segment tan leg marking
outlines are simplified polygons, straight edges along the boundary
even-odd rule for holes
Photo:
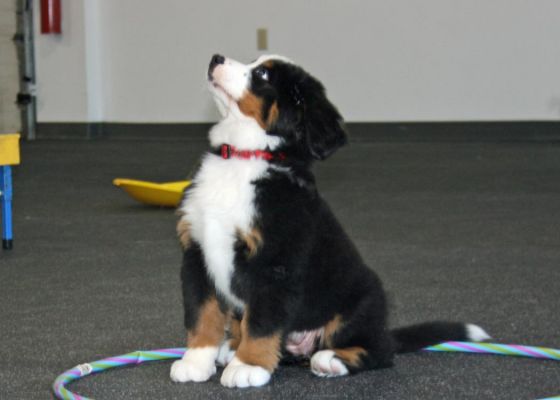
[[[191,242],[191,233],[190,235],[191,226],[189,222],[182,217],[178,222],[176,227],[177,235],[181,244],[183,248],[184,249],[186,249],[190,246]]]
[[[243,362],[250,365],[258,365],[272,373],[278,364],[280,358],[281,334],[274,334],[268,337],[256,338],[250,336],[248,331],[247,322],[247,312],[245,315],[241,323],[241,341],[236,353],[236,357]]]
[[[359,347],[348,347],[350,348],[338,349],[333,349],[337,357],[341,360],[347,365],[353,367],[358,368],[362,365],[361,357],[367,355],[367,351],[363,348]]]
[[[329,348],[333,348],[333,336],[343,327],[342,317],[340,314],[336,314],[334,318],[327,323],[324,327],[324,332],[320,342],[321,347]]]
[[[225,332],[226,316],[220,309],[216,298],[213,297],[203,304],[199,311],[199,315],[196,327],[192,330],[187,331],[187,346],[191,348],[200,347],[207,347],[209,346],[218,347],[223,340]]]

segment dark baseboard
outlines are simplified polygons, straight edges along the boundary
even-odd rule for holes
[[[352,123],[348,124],[348,129],[354,141],[366,141],[371,140],[381,142],[500,142],[547,141],[556,142],[560,141],[560,121],[493,121],[489,122],[406,122]]]
[[[37,123],[36,130],[36,135],[38,139],[90,139],[99,137],[102,133],[103,127],[103,123],[85,123],[63,122],[55,122],[51,123]]]
[[[158,140],[197,140],[206,138],[212,123],[76,123],[55,122],[51,123],[37,123],[37,139],[103,139]]]
[[[352,141],[399,142],[560,142],[560,121],[496,121],[492,122],[373,122],[347,123],[347,128]],[[37,128],[37,138],[66,139],[106,139],[139,140],[205,140],[211,123],[75,123],[53,122],[55,123],[38,123]]]

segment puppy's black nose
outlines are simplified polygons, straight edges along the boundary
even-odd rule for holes
[[[216,54],[212,56],[209,66],[208,71],[208,79],[212,81],[212,73],[216,66],[225,63],[225,57],[221,55],[217,54]]]
[[[213,55],[210,63],[210,67],[214,67],[219,64],[223,64],[225,61],[225,57],[219,54],[214,54],[216,55]]]

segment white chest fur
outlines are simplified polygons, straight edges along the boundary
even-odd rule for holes
[[[205,158],[198,173],[194,179],[194,186],[187,198],[181,206],[183,216],[190,224],[192,238],[201,245],[209,276],[213,281],[218,291],[233,305],[239,308],[243,308],[243,302],[232,293],[230,284],[234,266],[234,248],[237,230],[249,231],[255,216],[255,187],[253,182],[266,174],[267,168],[267,162],[255,159],[246,160],[238,159],[231,159],[225,160],[217,156],[209,154]]]

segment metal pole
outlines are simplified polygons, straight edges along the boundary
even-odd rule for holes
[[[21,72],[20,93],[18,93],[17,102],[22,109],[23,132],[27,140],[34,140],[36,137],[36,98],[34,49],[33,30],[33,0],[18,0],[17,6],[18,24],[19,29],[14,38],[14,39],[20,46],[20,68]]]

